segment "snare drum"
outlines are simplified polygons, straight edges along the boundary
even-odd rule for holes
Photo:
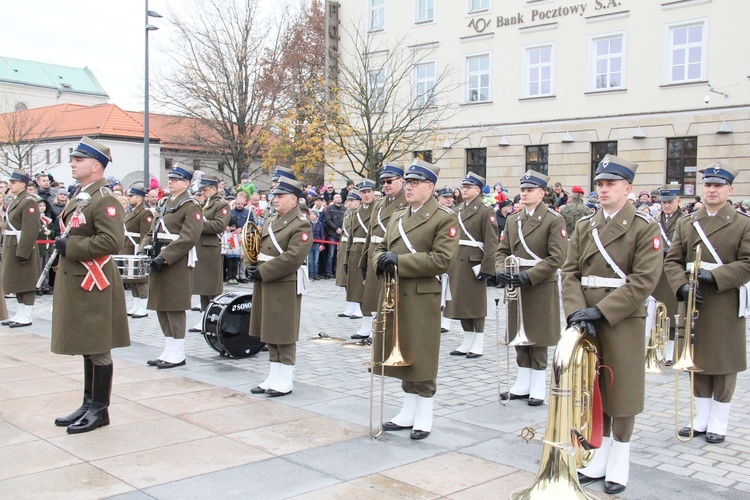
[[[221,354],[236,358],[243,358],[252,356],[261,351],[265,344],[257,337],[249,335],[250,317],[252,305],[252,294],[248,293],[228,292],[214,298],[209,304],[203,316],[203,334],[206,341],[212,348]]]
[[[149,257],[145,255],[113,255],[112,257],[120,273],[123,282],[143,282],[147,281],[149,275],[150,269]]]

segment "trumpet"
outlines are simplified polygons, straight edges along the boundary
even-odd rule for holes
[[[664,350],[669,338],[670,321],[665,303],[657,302],[656,307],[654,323],[652,327],[648,345],[646,348],[645,369],[645,373],[663,374],[663,370],[661,366],[664,362]]]
[[[695,251],[695,260],[690,272],[688,297],[685,306],[684,325],[680,327],[678,314],[677,318],[676,333],[677,338],[682,339],[682,350],[679,359],[672,367],[675,371],[675,434],[678,440],[685,442],[692,440],[694,436],[692,425],[694,414],[694,373],[704,371],[695,364],[693,357],[694,351],[694,336],[695,322],[699,314],[696,303],[696,294],[698,287],[697,273],[701,263],[701,248],[699,244]],[[682,438],[679,434],[679,371],[687,371],[690,375],[690,435],[686,438]]]
[[[383,289],[383,300],[379,312],[374,314],[373,329],[374,345],[371,362],[367,363],[371,368],[369,403],[369,414],[370,436],[376,440],[383,432],[384,395],[385,383],[384,367],[389,366],[395,367],[412,365],[410,361],[405,360],[401,351],[398,324],[398,301],[399,292],[397,267],[392,274],[385,274]],[[380,379],[380,398],[379,419],[377,424],[372,423],[375,412],[375,381],[376,371]],[[386,358],[385,338],[386,328],[389,321],[392,326],[393,332],[393,346],[388,357]],[[377,346],[380,342],[380,351],[378,356]]]
[[[508,306],[508,314],[510,311],[510,302],[516,302],[517,315],[516,330],[513,340],[509,342],[508,346],[530,346],[536,344],[527,337],[524,327],[522,304],[522,297],[519,289],[511,283],[507,285],[505,293],[505,302]],[[505,258],[504,264],[506,271],[512,275],[520,273],[520,262],[518,258],[512,255]],[[506,342],[509,337],[509,332],[506,332]]]

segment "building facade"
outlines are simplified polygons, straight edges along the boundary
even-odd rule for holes
[[[454,84],[450,91],[436,94],[432,106],[458,105],[458,112],[442,124],[446,137],[457,136],[457,140],[446,139],[434,156],[441,169],[441,181],[456,186],[469,170],[481,174],[491,183],[500,181],[515,193],[520,175],[529,168],[545,173],[568,189],[575,184],[593,189],[592,172],[604,154],[615,153],[640,164],[634,188],[650,190],[671,181],[683,184],[683,198],[700,193],[698,170],[718,160],[745,172],[738,177],[733,198],[750,197],[750,80],[750,59],[740,55],[750,40],[750,33],[741,23],[750,16],[750,3],[712,0],[570,0],[340,0],[337,14],[342,27],[358,27],[386,48],[404,37],[411,51],[430,47],[430,55],[416,65],[407,91],[421,104],[431,91],[431,76],[450,69]],[[354,47],[347,47],[348,37],[340,37],[338,44],[342,64]],[[345,164],[331,160],[339,170],[346,170]]]

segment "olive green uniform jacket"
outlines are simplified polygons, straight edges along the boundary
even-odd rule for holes
[[[370,230],[368,234],[362,255],[358,264],[360,277],[362,268],[367,270],[367,278],[365,283],[361,308],[363,315],[369,316],[377,310],[381,283],[376,277],[376,269],[371,258],[386,231],[389,220],[394,213],[406,206],[405,190],[400,193],[387,207],[385,198],[375,203],[370,221]]]
[[[223,257],[221,253],[221,236],[225,231],[230,219],[230,206],[223,198],[219,192],[207,200],[203,208],[202,230],[199,242],[196,247],[198,258],[194,271],[193,284],[193,295],[215,296],[223,293]]]
[[[5,294],[2,284],[3,283],[2,274],[2,262],[0,262],[0,320],[8,319],[8,313],[6,304],[4,296]],[[0,231],[2,231],[4,227],[5,220],[4,219],[4,213],[0,218]],[[2,209],[0,209],[0,213],[2,213]]]
[[[166,233],[160,222],[162,218],[170,234],[179,236],[176,240],[158,239],[162,245],[159,255],[163,256],[167,265],[158,273],[152,268],[149,281],[148,309],[159,311],[185,311],[191,308],[191,295],[193,287],[193,268],[188,266],[188,254],[198,243],[202,228],[202,211],[198,203],[185,191],[174,198],[170,196],[160,200],[149,234],[145,237],[138,252],[143,252],[145,247],[153,242],[154,232]]]
[[[627,203],[606,226],[603,210],[580,220],[571,238],[567,257],[562,269],[564,316],[569,317],[575,310],[596,306],[601,310],[604,318],[595,322],[597,337],[591,340],[599,350],[602,364],[609,368],[600,370],[600,380],[605,414],[614,417],[633,416],[643,411],[645,378],[645,342],[644,338],[646,309],[644,302],[653,291],[661,273],[664,259],[658,225],[650,216],[637,212],[633,204]],[[595,276],[605,278],[618,278],[597,248],[591,232],[597,228],[602,245],[627,278],[626,284],[616,288],[584,287],[581,283],[582,276]]]
[[[124,245],[124,209],[109,189],[107,179],[100,179],[85,188],[84,192],[91,194],[91,203],[82,210],[83,220],[78,227],[71,227],[65,255],[60,257],[54,288],[51,343],[51,351],[58,354],[103,354],[117,347],[130,346],[130,341],[125,296],[120,274],[112,258],[101,267],[109,285],[101,291],[96,285],[88,292],[81,285],[88,273],[82,262],[116,254]],[[76,209],[75,196],[71,198],[60,216],[66,227],[70,225],[71,219]]]
[[[336,286],[343,287],[347,287],[347,275],[345,268],[347,263],[346,256],[346,249],[351,233],[352,210],[347,210],[343,220],[341,238],[337,251],[336,270],[335,282]]]
[[[20,236],[5,234],[2,247],[3,285],[4,293],[13,293],[34,291],[40,274],[40,268],[38,250],[36,242],[41,226],[41,217],[35,197],[23,192],[11,202],[7,212],[4,231],[11,231],[16,230],[21,232]],[[26,263],[20,263],[19,258],[27,259]]]
[[[441,282],[435,277],[447,272],[457,254],[459,233],[457,216],[451,209],[441,206],[433,196],[414,214],[409,206],[391,216],[384,240],[378,246],[372,258],[375,263],[383,252],[393,252],[398,254],[398,329],[400,345],[404,358],[413,364],[403,367],[386,367],[385,374],[406,381],[421,381],[434,380],[437,376],[440,344],[441,302]],[[391,318],[386,321],[385,338],[376,332],[373,345],[373,357],[376,362],[381,361],[382,343],[385,339],[385,354],[387,358],[393,343],[394,326]],[[403,231],[417,252],[411,253],[399,230],[399,221],[402,221]],[[383,290],[379,302],[378,316],[382,315]]]
[[[365,250],[365,241],[369,231],[370,222],[375,203],[371,203],[367,208],[360,206],[351,216],[351,227],[349,239],[347,242],[346,260],[348,272],[346,289],[347,293],[347,301],[361,303],[364,295],[364,280],[361,273],[358,269],[360,260],[362,255]],[[355,242],[355,240],[361,240],[361,242]]]
[[[125,214],[125,232],[131,233],[129,237],[125,235],[124,246],[121,253],[125,255],[135,255],[138,247],[150,230],[153,219],[153,213],[145,205],[145,203],[141,203]],[[130,279],[129,282],[147,283],[148,278],[136,280]]]
[[[520,287],[524,331],[530,340],[540,347],[556,345],[559,340],[561,331],[560,316],[560,302],[557,271],[564,263],[568,245],[567,234],[564,218],[541,202],[535,209],[531,218],[527,220],[525,208],[514,214],[508,216],[503,239],[500,243],[497,253],[497,271],[505,271],[505,258],[511,255],[528,260],[534,260],[522,245],[519,234],[518,221],[521,221],[523,235],[529,248],[541,260],[532,267],[521,266],[519,270],[526,271],[531,281],[531,286]],[[511,341],[515,337],[518,323],[517,304],[512,301],[508,313],[508,329]]]
[[[666,268],[664,268],[656,287],[652,295],[658,301],[664,303],[667,309],[668,318],[670,319],[670,338],[673,338],[673,334],[675,325],[674,317],[678,312],[678,304],[675,293],[671,289],[666,272]],[[660,234],[662,237],[663,248],[665,258],[673,240],[675,231],[677,226],[677,222],[680,217],[681,212],[678,207],[678,211],[674,214],[666,222],[664,214],[660,214],[658,221],[660,228]],[[666,234],[667,239],[663,238]]]
[[[262,342],[273,344],[293,344],[299,340],[299,332],[302,295],[297,295],[297,271],[305,261],[313,242],[312,227],[309,220],[302,214],[298,207],[294,208],[282,216],[277,213],[266,220],[261,233],[260,253],[274,258],[258,264],[262,280],[253,284],[253,305],[250,323],[250,335],[260,337]],[[283,251],[279,253],[270,236],[271,226],[277,242]]]
[[[695,261],[695,246],[701,243],[701,261],[709,263],[716,263],[692,224],[698,222],[723,263],[720,267],[711,270],[716,282],[715,286],[699,280],[699,286],[705,302],[700,306],[694,334],[694,360],[696,365],[703,369],[703,374],[710,375],[738,373],[747,369],[746,352],[746,317],[738,317],[739,295],[737,287],[750,280],[750,217],[740,213],[728,204],[713,217],[709,217],[705,208],[701,208],[693,214],[679,219],[672,244],[664,264],[673,293],[689,280],[685,273],[686,263]]]
[[[487,314],[487,285],[484,279],[478,280],[473,270],[473,266],[480,265],[480,272],[490,275],[495,275],[495,256],[498,244],[498,229],[495,213],[493,209],[483,204],[482,197],[478,196],[467,206],[464,202],[456,208],[457,216],[470,235],[478,242],[483,243],[484,249],[468,245],[470,239],[459,222],[459,244],[457,256],[449,272],[451,293],[452,299],[446,305],[444,316],[448,318],[459,319],[471,319],[484,318]]]

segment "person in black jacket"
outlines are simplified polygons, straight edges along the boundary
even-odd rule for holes
[[[343,221],[346,210],[342,203],[342,196],[336,193],[333,198],[333,203],[328,206],[324,212],[324,222],[327,241],[340,241]],[[338,244],[330,243],[326,245],[326,259],[325,272],[322,277],[328,280],[334,276],[335,264],[335,258],[338,252]]]

